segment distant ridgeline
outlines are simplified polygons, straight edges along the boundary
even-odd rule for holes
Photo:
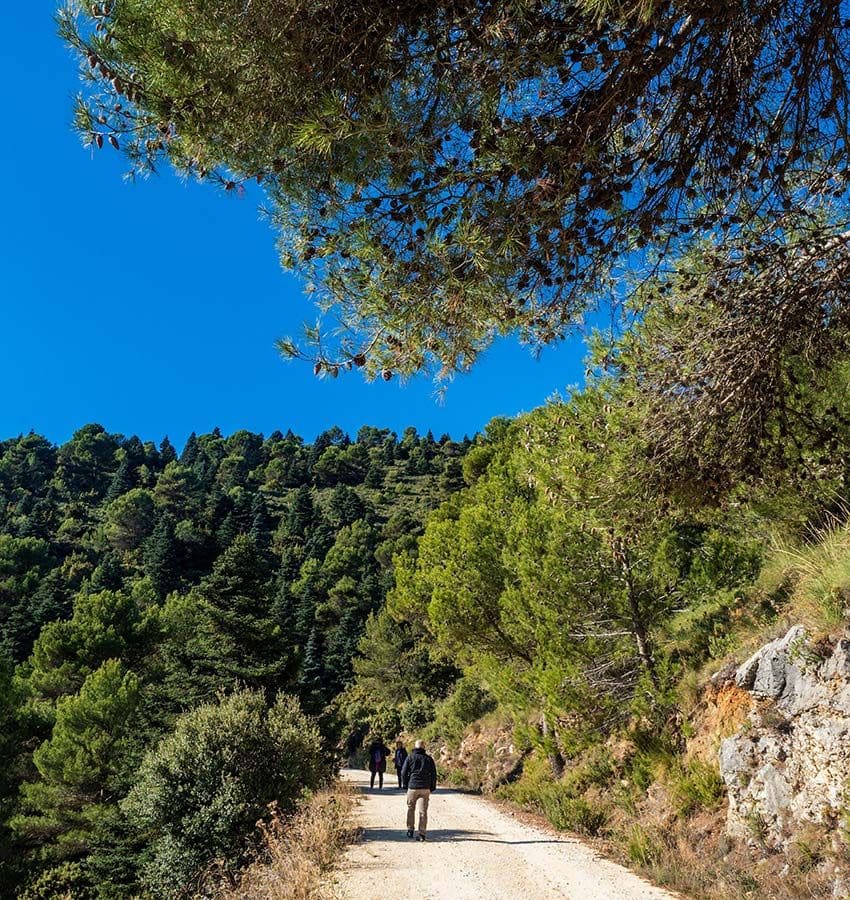
[[[306,712],[317,714],[352,680],[352,661],[369,615],[381,608],[392,581],[393,557],[414,547],[427,513],[463,485],[462,461],[471,443],[405,430],[401,438],[385,429],[362,427],[353,441],[336,426],[309,444],[290,432],[191,435],[181,454],[165,439],[160,446],[110,433],[92,423],[59,448],[35,433],[0,443],[0,894],[32,879],[33,870],[47,872],[42,893],[84,883],[113,882],[118,896],[137,883],[138,853],[117,810],[144,751],[171,730],[178,716],[235,688],[295,694]],[[75,735],[86,749],[72,774],[64,765],[74,752]],[[12,846],[27,847],[23,874]]]
[[[316,683],[332,696],[348,678],[348,663],[367,614],[380,606],[393,556],[420,532],[424,516],[463,484],[461,461],[471,441],[458,442],[406,429],[401,439],[386,429],[362,427],[354,441],[335,426],[309,444],[290,432],[264,436],[242,430],[225,439],[218,429],[207,435],[192,435],[179,456],[167,438],[160,445],[110,434],[98,425],[87,425],[59,448],[35,433],[0,443],[0,644],[16,663],[26,660],[44,623],[71,617],[75,595],[107,590],[134,593],[142,607],[163,601],[170,592],[185,593],[226,564],[241,559],[251,570],[228,572],[228,589],[261,610],[281,636],[281,653],[291,663],[311,641],[328,649],[336,665],[322,671]]]

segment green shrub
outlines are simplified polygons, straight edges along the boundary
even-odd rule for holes
[[[547,760],[542,754],[534,753],[527,757],[523,763],[522,775],[514,782],[500,786],[496,794],[501,797],[519,805],[542,812],[541,794],[552,783],[551,768]]]
[[[614,764],[609,752],[604,746],[598,745],[588,749],[579,761],[565,772],[562,781],[575,795],[584,793],[591,785],[605,786],[609,783],[615,772]]]
[[[83,867],[80,863],[72,862],[49,868],[32,881],[20,895],[18,900],[57,900],[57,898],[72,898],[72,900],[94,900],[97,896],[97,891],[92,887]]]
[[[136,784],[122,805],[131,823],[150,836],[150,853],[142,871],[142,882],[155,897],[170,897],[189,886],[214,859],[226,869],[236,867],[242,860],[247,838],[271,801],[276,801],[284,811],[292,809],[302,791],[315,788],[325,780],[326,768],[321,756],[321,738],[315,723],[302,713],[295,699],[281,695],[269,710],[262,693],[243,690],[191,711],[178,718],[174,729],[144,758]]]
[[[683,818],[698,810],[714,808],[724,796],[724,783],[717,767],[697,759],[687,762],[678,763],[672,770],[668,778],[668,786],[677,814]]]
[[[428,723],[433,720],[435,713],[434,705],[428,698],[422,697],[411,701],[403,706],[400,711],[401,724],[404,730],[410,732],[420,729]]]
[[[552,781],[547,761],[541,756],[529,760],[520,779],[512,784],[506,785],[499,790],[499,795],[515,803],[544,814],[556,828],[592,836],[599,834],[606,826],[609,816],[608,808],[581,795],[593,784],[598,784],[606,780],[611,771],[610,759],[602,747],[593,750],[585,761],[570,769],[561,781]]]
[[[663,847],[654,835],[640,824],[634,823],[630,828],[626,838],[626,851],[629,859],[633,864],[647,868],[657,864],[663,856]]]
[[[671,746],[671,742],[663,735],[657,735],[645,733],[631,734],[637,749],[630,760],[627,775],[628,779],[641,791],[646,791],[652,783],[675,764],[675,749]]]
[[[556,782],[541,794],[541,804],[545,815],[556,828],[590,836],[598,835],[608,822],[608,810],[582,797],[572,796],[569,789]]]
[[[428,731],[428,737],[433,738],[439,736],[451,744],[459,743],[467,726],[493,710],[497,704],[492,696],[473,678],[465,676],[457,682],[451,694],[437,707],[434,721]]]

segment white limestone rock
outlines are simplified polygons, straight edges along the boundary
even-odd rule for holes
[[[804,628],[795,625],[785,636],[764,646],[736,670],[735,683],[752,694],[753,704],[749,719],[739,732],[723,741],[720,750],[720,770],[728,791],[727,833],[776,849],[785,848],[797,829],[810,822],[836,828],[846,804],[846,791],[850,775],[850,640],[839,641],[829,659],[820,663],[807,642]]]

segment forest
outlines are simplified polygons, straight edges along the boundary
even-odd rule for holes
[[[327,783],[336,761],[373,735],[423,734],[450,751],[483,722],[507,723],[522,751],[519,767],[505,782],[506,797],[544,812],[560,828],[610,835],[616,808],[635,809],[658,778],[672,790],[682,820],[723,797],[716,767],[685,756],[699,675],[775,624],[795,615],[825,634],[842,623],[847,586],[845,528],[850,427],[845,360],[815,372],[787,353],[773,410],[736,444],[704,434],[695,454],[687,432],[675,436],[678,412],[659,403],[650,373],[667,361],[660,336],[706,315],[678,301],[696,277],[687,263],[669,292],[658,292],[649,317],[615,344],[597,339],[583,388],[516,419],[495,419],[472,441],[363,427],[353,441],[335,427],[308,444],[292,434],[192,435],[181,452],[86,426],[59,448],[34,433],[3,442],[0,468],[3,504],[2,563],[3,879],[24,897],[174,896],[237,875],[251,853],[253,826],[271,800],[292,811],[305,790]],[[838,557],[801,604],[790,563],[832,534]],[[630,832],[632,863],[652,870],[652,838]],[[787,549],[784,571],[770,575],[781,542]],[[475,771],[442,773],[477,786]],[[610,753],[617,740],[630,748],[618,761]],[[586,792],[599,783],[609,792],[604,800]]]
[[[256,819],[271,800],[291,809],[303,790],[327,780],[342,726],[332,701],[353,678],[352,661],[367,620],[383,606],[397,555],[411,552],[428,512],[460,488],[469,442],[363,426],[354,441],[334,427],[308,444],[291,433],[192,434],[179,454],[167,439],[158,446],[87,424],[59,448],[35,433],[0,442],[0,717],[2,721],[2,837],[0,894],[29,896],[134,896],[143,886],[155,896],[169,896],[204,877],[215,859],[236,866]],[[413,706],[402,711],[411,728],[427,719],[427,711]]]
[[[59,31],[81,66],[74,124],[91,154],[117,152],[135,179],[169,168],[236,198],[256,191],[276,232],[281,265],[297,274],[325,318],[277,347],[318,378],[404,379],[429,374],[446,390],[498,339],[514,336],[537,352],[580,330],[588,340],[584,382],[516,419],[497,418],[471,441],[362,428],[354,440],[333,428],[308,445],[292,434],[194,434],[181,451],[85,426],[59,448],[33,433],[0,443],[0,885],[24,898],[186,896],[237,883],[273,800],[285,816],[333,774],[334,755],[370,736],[423,735],[439,750],[442,780],[493,789],[560,828],[607,841],[606,849],[659,882],[698,897],[837,897],[850,890],[847,740],[804,731],[801,712],[765,702],[817,676],[815,713],[850,730],[849,712],[829,692],[850,675],[829,663],[845,649],[850,589],[850,302],[850,5],[845,1],[476,0],[339,3],[335,0],[69,0],[58,13]],[[804,770],[786,804],[829,769],[829,797],[785,829],[761,797],[743,796],[733,751],[741,739],[751,760],[772,746],[771,773]],[[783,675],[767,694],[752,690],[764,646]],[[798,647],[780,643],[795,627],[809,636]]]

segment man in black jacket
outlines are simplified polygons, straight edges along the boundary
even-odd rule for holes
[[[426,754],[423,740],[417,740],[411,753],[404,762],[401,774],[403,787],[407,790],[407,836],[413,838],[417,804],[420,805],[417,840],[422,841],[426,840],[427,814],[431,792],[436,790],[437,780],[436,766],[432,757]]]

